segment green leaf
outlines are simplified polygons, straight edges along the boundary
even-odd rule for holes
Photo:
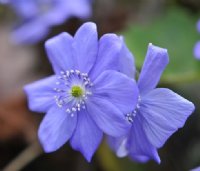
[[[170,62],[165,71],[161,79],[165,83],[180,83],[192,81],[199,79],[200,67],[200,62],[195,59],[193,55],[193,49],[195,44],[200,38],[200,34],[197,33],[196,27],[197,17],[191,14],[187,11],[182,10],[178,8],[174,8],[167,11],[164,15],[159,18],[148,24],[136,24],[132,25],[126,30],[122,33],[125,37],[126,42],[128,46],[134,54],[137,68],[141,68],[147,49],[148,43],[152,43],[155,45],[168,49],[169,54],[170,58]]]

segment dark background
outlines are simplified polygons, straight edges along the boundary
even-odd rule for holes
[[[200,85],[200,61],[194,59],[193,52],[193,47],[200,37],[196,30],[196,23],[200,14],[200,0],[96,0],[93,5],[93,16],[89,20],[96,22],[98,27],[99,36],[105,33],[112,32],[124,35],[128,45],[134,54],[138,71],[140,70],[149,41],[157,45],[168,48],[171,62],[168,68],[162,78],[159,86],[170,88],[191,101],[195,104],[196,110],[187,121],[184,127],[174,134],[159,151],[162,162],[159,166],[153,160],[145,164],[140,164],[132,161],[127,158],[119,159],[109,150],[105,140],[95,154],[91,163],[87,163],[80,153],[72,150],[68,143],[59,150],[50,154],[44,154],[37,142],[37,128],[44,114],[31,113],[27,108],[26,99],[22,89],[23,85],[51,74],[52,72],[43,47],[44,41],[31,46],[25,45],[14,45],[10,40],[10,34],[13,24],[16,20],[15,14],[8,7],[0,6],[0,168],[3,168],[11,162],[15,157],[22,156],[18,164],[29,163],[23,167],[22,171],[84,171],[186,171],[200,165],[200,93],[199,89]],[[76,18],[72,18],[60,26],[53,27],[48,37],[51,37],[61,32],[65,31],[69,32],[73,35],[82,23],[85,22]],[[30,158],[30,162],[25,161]]]

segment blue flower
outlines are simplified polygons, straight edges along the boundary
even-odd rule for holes
[[[45,37],[48,33],[50,29],[51,26],[56,25],[62,24],[64,21],[70,17],[75,16],[81,18],[86,18],[90,16],[91,12],[91,0],[1,0],[1,3],[9,4],[11,7],[16,13],[20,20],[17,27],[14,30],[12,35],[12,39],[17,43],[31,43],[29,44],[35,43],[39,41]]]
[[[199,41],[195,44],[193,52],[196,59],[200,59],[200,41]],[[197,23],[197,30],[200,34],[200,19]]]
[[[63,33],[49,40],[45,44],[46,49],[50,61],[54,69],[55,75],[49,77],[36,82],[29,85],[25,86],[25,91],[28,97],[29,107],[32,111],[47,113],[46,114],[39,128],[39,139],[46,152],[51,152],[58,149],[69,140],[73,149],[80,151],[85,157],[89,162],[93,154],[99,145],[102,139],[103,132],[109,135],[116,137],[125,135],[129,129],[131,125],[126,119],[123,114],[128,112],[137,104],[138,92],[137,86],[134,80],[119,72],[121,67],[125,67],[120,62],[121,57],[126,57],[131,55],[124,43],[122,39],[114,34],[105,34],[98,42],[98,38],[95,24],[90,22],[82,25],[73,38],[67,33]],[[134,71],[132,68],[129,72],[130,75],[134,75]],[[132,65],[134,61],[131,59]]]
[[[128,156],[137,161],[141,162],[145,162],[153,158],[156,162],[160,163],[160,158],[158,154],[157,149],[163,146],[167,139],[176,131],[180,128],[184,126],[185,122],[194,109],[194,104],[180,96],[172,91],[166,88],[155,88],[159,80],[161,75],[169,61],[168,56],[167,50],[150,44],[149,45],[145,61],[140,75],[137,83],[139,91],[138,105],[127,113],[124,113],[127,119],[132,125],[130,130],[127,135],[117,138],[109,137],[109,143],[111,147],[116,153],[120,157]]]

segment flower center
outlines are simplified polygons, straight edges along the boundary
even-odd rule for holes
[[[71,88],[71,92],[72,96],[77,98],[82,96],[83,95],[83,91],[81,87],[79,86],[74,86]]]
[[[59,76],[57,78],[56,86],[54,89],[55,93],[54,98],[56,103],[58,107],[66,109],[64,110],[72,116],[76,113],[76,112],[86,108],[86,103],[88,96],[92,96],[92,87],[93,85],[87,73],[82,73],[78,70],[69,70],[65,71],[61,71]]]

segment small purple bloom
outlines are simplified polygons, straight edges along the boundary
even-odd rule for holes
[[[68,18],[73,16],[81,18],[86,18],[90,16],[91,14],[91,0],[1,0],[0,2],[5,4],[9,4],[11,7],[16,13],[20,20],[17,27],[14,30],[12,34],[12,39],[17,43],[31,43],[29,44],[35,43],[39,41],[45,37],[48,33],[50,29],[51,26],[56,25],[62,24]]]
[[[89,161],[99,145],[102,139],[103,132],[109,135],[116,137],[125,135],[129,129],[131,125],[126,119],[123,114],[128,112],[137,104],[138,92],[137,86],[134,80],[119,72],[121,67],[125,67],[119,62],[122,56],[126,58],[130,53],[126,47],[122,39],[114,34],[106,34],[98,41],[96,26],[94,23],[87,23],[79,28],[73,39],[68,33],[63,33],[49,40],[45,44],[46,50],[50,61],[54,69],[55,75],[49,77],[26,86],[25,91],[28,97],[29,107],[32,111],[47,113],[39,128],[39,139],[46,152],[51,152],[58,149],[69,140],[73,149],[80,151],[85,157]],[[134,76],[134,70],[130,70],[129,74]]]
[[[200,19],[197,23],[197,27],[196,25],[197,29],[197,30],[200,34]]]
[[[200,60],[200,41],[199,41],[195,44],[193,52],[195,57],[195,58]],[[200,34],[200,19],[197,23],[197,30]]]
[[[200,171],[200,167],[196,167],[198,168],[195,168],[189,171]]]
[[[119,138],[109,138],[109,143],[111,147],[116,153],[119,157],[130,156],[134,160],[141,162],[145,162],[151,159],[153,159],[160,164],[160,158],[158,154],[157,149],[163,146],[167,139],[176,131],[180,128],[184,126],[185,122],[194,109],[194,104],[180,96],[172,91],[166,88],[156,88],[162,73],[169,61],[167,50],[150,44],[149,45],[146,57],[138,82],[139,94],[138,103],[135,108],[134,108],[127,113],[124,113],[127,119],[132,125],[130,130],[127,135]]]
[[[194,55],[196,59],[200,59],[200,41],[199,41],[195,44],[194,49]]]

